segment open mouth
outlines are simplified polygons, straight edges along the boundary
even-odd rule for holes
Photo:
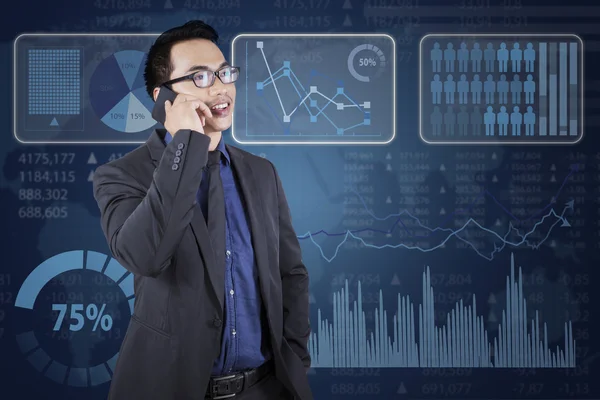
[[[221,117],[228,115],[230,110],[230,103],[226,102],[216,104],[209,108],[214,116]]]

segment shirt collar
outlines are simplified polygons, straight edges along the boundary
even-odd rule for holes
[[[225,156],[226,162],[228,165],[230,162],[230,156],[226,148],[225,143],[222,136],[215,150],[219,150]],[[164,140],[167,145],[172,141],[173,137],[169,132],[166,132]]]

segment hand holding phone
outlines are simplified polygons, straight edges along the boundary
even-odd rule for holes
[[[193,96],[182,94],[177,94],[165,86],[161,86],[152,114],[153,118],[164,125],[164,126],[171,135],[175,135],[180,129],[189,129],[201,133],[205,133],[203,128],[207,117],[213,117],[209,108],[205,103]]]

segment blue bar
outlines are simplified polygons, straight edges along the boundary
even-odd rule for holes
[[[547,43],[539,43],[539,69],[540,67],[539,76],[539,92],[540,96],[547,96]]]
[[[432,322],[433,318],[433,294],[431,291],[431,284],[429,283],[424,293],[427,299],[424,305],[424,313],[426,332],[425,336],[426,340],[426,344],[424,348],[425,358],[428,366],[434,366],[433,361],[433,334],[435,330],[435,326]],[[430,282],[430,272],[428,268],[427,272],[427,281]]]
[[[549,135],[552,136],[556,136],[557,134],[558,121],[557,120],[557,74],[550,74],[549,81]]]
[[[547,136],[547,64],[547,43],[544,42],[539,44],[539,102],[540,104],[538,112],[539,116],[539,136]]]
[[[348,324],[349,320],[347,319],[348,305],[346,301],[346,295],[347,291],[344,287],[341,291],[340,301],[341,307],[341,318],[342,330],[340,356],[341,354],[341,362],[344,367],[349,367],[348,359],[347,355],[348,333]],[[345,284],[347,288],[347,279]]]
[[[569,53],[570,51],[569,58],[570,62],[569,84],[573,85],[577,85],[578,83],[578,42],[571,42],[569,47]]]
[[[578,104],[580,93],[579,95],[578,76],[579,71],[578,62],[578,58],[579,54],[578,49],[578,44],[575,42],[571,42],[569,48],[569,92],[569,115],[570,113],[569,130],[570,136],[578,136]]]
[[[556,136],[558,132],[558,80],[557,71],[558,67],[557,52],[558,48],[557,43],[550,43],[549,46],[548,58],[549,80],[548,88],[549,90],[549,136]]]
[[[559,117],[560,135],[562,136],[567,134],[567,102],[569,95],[567,89],[567,43],[561,42],[559,45]]]
[[[517,284],[517,290],[515,293],[517,297],[516,299],[517,313],[517,338],[516,336],[517,341],[516,345],[517,351],[517,367],[523,367],[523,337],[521,328],[523,321],[523,289],[521,273],[521,269],[519,267],[519,276]]]

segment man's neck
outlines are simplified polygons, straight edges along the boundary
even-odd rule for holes
[[[222,132],[218,131],[220,132],[211,132],[205,133],[206,135],[210,137],[211,141],[209,147],[209,151],[214,151],[219,143],[221,139],[222,135]]]

